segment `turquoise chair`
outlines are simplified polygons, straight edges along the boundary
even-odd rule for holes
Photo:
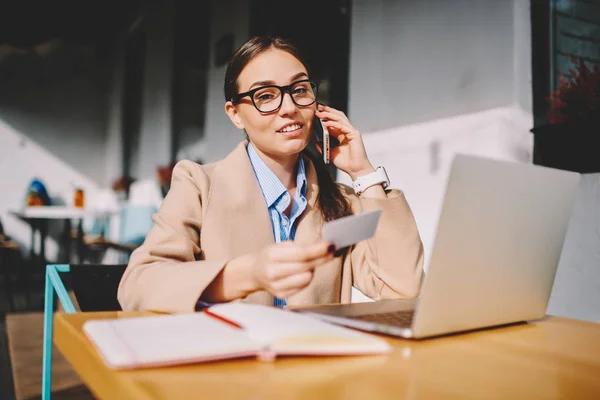
[[[52,350],[54,302],[55,293],[66,313],[75,313],[76,309],[59,274],[69,274],[75,296],[82,311],[121,311],[120,305],[117,300],[117,293],[118,285],[126,268],[126,264],[118,265],[95,265],[91,264],[75,265],[63,264],[59,265],[47,265],[45,279],[43,360],[42,393],[42,400],[51,400]]]
[[[157,208],[149,205],[126,205],[122,211],[119,232],[119,243],[131,245],[140,245],[142,244],[153,225],[152,215],[157,212]]]
[[[95,218],[91,227],[85,231],[87,235],[101,235],[103,239],[97,240],[92,240],[87,242],[83,240],[84,236],[83,229],[79,232],[78,243],[78,252],[80,261],[89,259],[91,255],[99,251],[104,251],[108,249],[116,249],[122,253],[115,261],[121,263],[126,263],[132,251],[142,244],[153,225],[152,216],[157,210],[155,206],[137,205],[125,205],[120,212],[120,219],[118,232],[115,238],[108,234],[110,230],[110,220],[106,218]]]
[[[118,232],[118,238],[111,237],[109,233],[111,229],[111,216],[99,216],[93,218],[82,226],[82,230],[84,230],[86,235],[99,236],[105,237],[110,241],[124,245],[140,245],[144,240],[153,225],[152,215],[157,212],[157,207],[150,205],[130,205],[128,204],[123,206],[120,212],[120,222]]]
[[[126,268],[126,264],[108,265],[98,265],[88,264],[72,265],[63,264],[59,265],[47,265],[45,281],[43,358],[42,400],[49,400],[51,395],[52,351],[54,294],[56,294],[65,312],[70,313],[77,312],[61,279],[59,273],[68,274],[72,277],[73,289],[81,311],[120,311],[121,309],[116,298],[118,284]],[[155,206],[135,205],[127,205],[122,209],[119,231],[119,243],[108,243],[106,247],[113,247],[119,250],[131,251],[142,243],[153,224],[151,217],[157,211]],[[105,231],[107,227],[103,223],[102,230]]]

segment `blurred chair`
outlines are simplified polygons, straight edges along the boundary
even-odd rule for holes
[[[154,180],[140,180],[132,183],[129,188],[129,198],[126,204],[120,206],[117,194],[111,190],[101,191],[98,197],[90,204],[90,208],[101,213],[113,211],[111,218],[98,218],[88,219],[80,225],[76,234],[79,262],[82,263],[86,260],[94,260],[91,262],[114,263],[126,263],[131,252],[141,245],[153,224],[151,217],[158,209],[162,203],[163,197],[159,184]],[[119,208],[121,212],[114,212]]]
[[[152,206],[157,209],[160,208],[164,197],[160,182],[156,180],[148,179],[146,180],[139,180],[132,183],[129,189],[129,193],[128,204],[132,206]]]
[[[128,204],[124,206],[119,214],[118,218],[114,218],[103,227],[99,229],[100,235],[95,235],[84,232],[80,223],[77,235],[77,246],[79,257],[79,262],[82,263],[86,260],[98,260],[97,254],[106,252],[108,250],[115,250],[121,255],[115,260],[109,260],[121,263],[126,263],[130,254],[144,242],[146,236],[152,227],[153,223],[152,216],[157,210],[153,205],[132,205]],[[108,233],[111,229],[110,223],[114,223],[118,223],[117,235]],[[103,263],[106,263],[106,258],[103,258]]]
[[[12,276],[15,269],[15,264],[14,260],[20,258],[20,250],[18,244],[13,240],[9,236],[5,235],[3,226],[0,220],[0,273],[3,277],[4,290],[6,294],[8,307],[8,312],[13,312],[15,309],[14,297],[12,289]]]
[[[87,216],[80,220],[76,228],[71,234],[71,238],[75,241],[78,258],[78,262],[82,263],[86,260],[92,259],[94,262],[97,256],[118,242],[118,232],[113,234],[114,228],[119,223],[122,207],[117,194],[111,189],[101,189],[94,193],[87,203],[86,208],[91,211],[93,216]],[[123,251],[129,251],[129,249],[123,249]]]
[[[119,227],[119,236],[118,243],[137,246],[142,244],[153,225],[152,215],[158,211],[164,199],[160,184],[155,180],[140,180],[132,183],[129,190],[129,198],[122,212]]]
[[[81,311],[122,311],[117,299],[118,286],[127,265],[99,265],[85,264],[83,265],[47,265],[45,283],[44,316],[44,325],[42,395],[42,400],[49,400],[51,396],[52,356],[53,323],[54,303],[54,295],[56,294],[62,307],[66,313],[75,313],[76,309],[67,291],[59,273],[68,274],[76,300]]]
[[[142,244],[153,225],[152,215],[157,212],[157,208],[152,205],[127,205],[121,214],[119,241],[118,243],[138,246]]]

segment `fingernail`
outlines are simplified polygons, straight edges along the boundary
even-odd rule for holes
[[[335,250],[335,246],[336,245],[332,244],[330,246],[329,244],[327,251],[328,249],[328,253],[333,253]]]

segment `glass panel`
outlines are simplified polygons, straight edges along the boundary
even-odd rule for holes
[[[594,65],[600,65],[600,0],[553,0],[551,4],[551,15],[552,21],[550,27],[552,62],[551,71],[551,90],[556,90],[561,75],[567,77],[573,73],[575,68],[570,56],[573,56],[584,61],[589,69],[593,69]]]

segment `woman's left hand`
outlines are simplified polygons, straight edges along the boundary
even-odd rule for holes
[[[340,142],[339,146],[330,149],[330,158],[336,167],[349,175],[353,181],[358,177],[375,171],[367,156],[363,141],[360,133],[350,122],[346,115],[342,112],[331,107],[319,104],[316,115],[321,119],[328,130],[330,135],[336,138]],[[323,149],[317,148],[321,151]]]

